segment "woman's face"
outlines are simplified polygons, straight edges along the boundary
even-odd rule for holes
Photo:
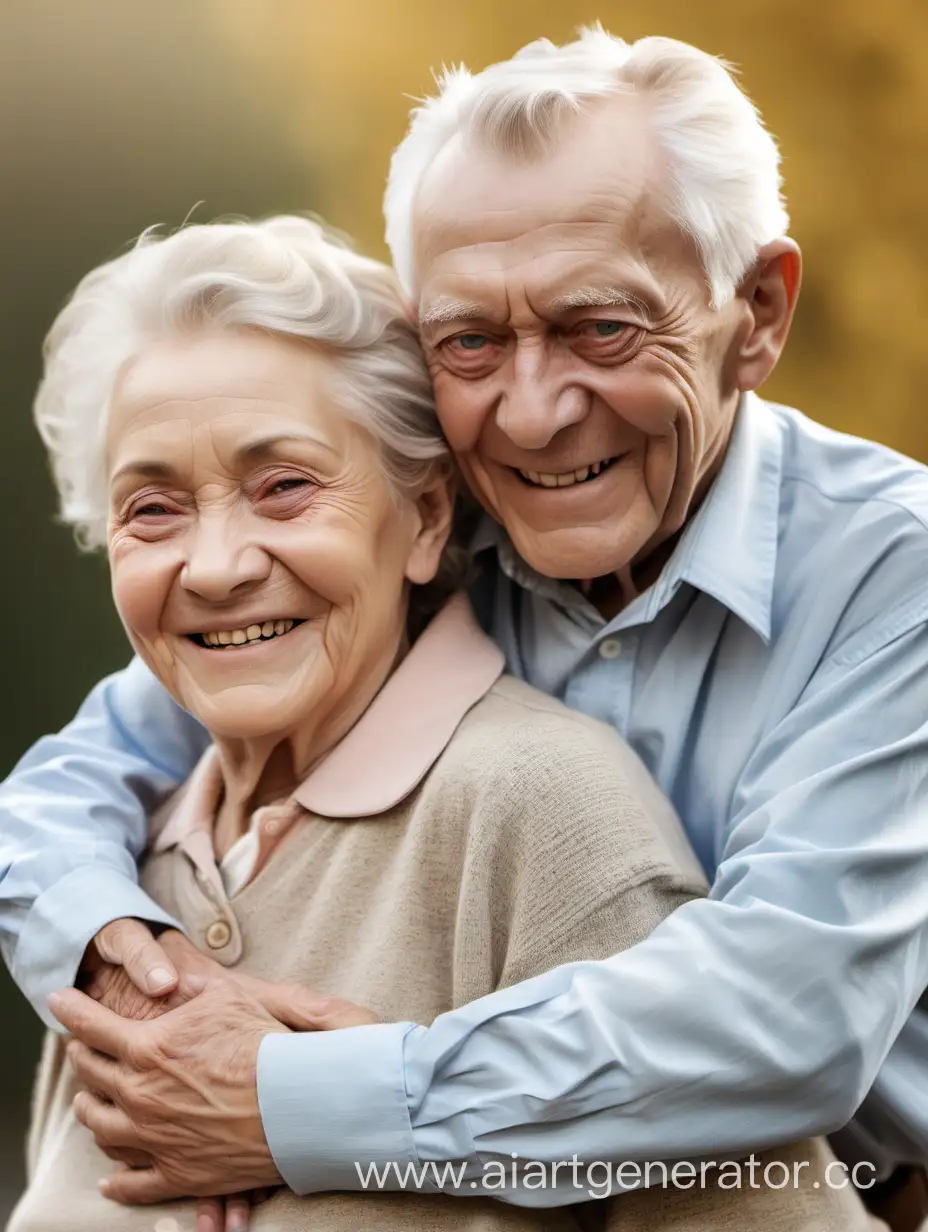
[[[298,341],[239,329],[159,342],[142,351],[119,375],[112,401],[106,446],[110,496],[109,552],[114,600],[133,646],[173,697],[216,735],[232,738],[284,737],[308,722],[315,729],[361,712],[390,669],[404,636],[407,583],[431,580],[447,535],[449,494],[445,483],[433,485],[420,501],[397,501],[387,484],[377,443],[341,412],[332,394],[338,360]]]

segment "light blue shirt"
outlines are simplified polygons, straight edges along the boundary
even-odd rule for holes
[[[607,624],[573,587],[532,573],[497,528],[487,525],[477,542],[484,568],[474,603],[505,650],[510,671],[617,728],[631,742],[676,806],[713,884],[709,899],[686,904],[637,947],[604,962],[575,963],[446,1014],[428,1028],[405,1022],[324,1034],[268,1035],[259,1052],[259,1097],[269,1143],[284,1177],[297,1192],[362,1188],[355,1162],[467,1163],[465,1193],[480,1192],[486,1161],[538,1160],[643,1161],[739,1153],[838,1129],[860,1110],[838,1141],[847,1158],[873,1160],[884,1173],[897,1162],[928,1160],[928,997],[918,1006],[928,984],[928,470],[879,446],[830,432],[794,412],[748,396],[742,405],[724,467],[656,583]],[[141,808],[187,775],[206,740],[137,663],[98,686],[70,726],[30,751],[0,792],[0,928],[12,973],[45,1019],[44,996],[72,979],[84,945],[102,924],[124,914],[167,920],[136,886],[134,862],[146,839]],[[505,1194],[516,1202],[541,1206],[579,1200],[569,1177],[562,1184]]]

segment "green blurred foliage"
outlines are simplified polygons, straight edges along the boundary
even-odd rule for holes
[[[40,370],[40,340],[76,279],[152,223],[180,224],[194,206],[196,219],[312,208],[354,236],[365,249],[383,254],[380,198],[390,150],[403,134],[410,98],[431,90],[431,68],[462,60],[477,68],[542,35],[562,42],[580,24],[597,20],[629,40],[653,32],[687,39],[739,65],[747,88],[781,141],[795,233],[807,257],[804,291],[788,353],[767,391],[829,424],[879,439],[928,461],[928,424],[921,397],[928,373],[922,288],[926,272],[924,205],[928,183],[928,9],[923,0],[850,0],[814,5],[798,0],[505,0],[473,0],[457,5],[425,0],[83,0],[0,0],[0,395],[5,433],[0,455],[2,706],[0,774],[40,735],[64,723],[97,678],[125,662],[129,650],[108,600],[105,562],[78,557],[68,533],[53,523],[54,496],[28,410]],[[4,1106],[0,1112],[0,1223],[19,1182],[20,1143],[39,1027],[4,974],[0,974]]]

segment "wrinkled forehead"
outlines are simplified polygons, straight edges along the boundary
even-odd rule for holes
[[[174,454],[188,454],[200,442],[218,455],[237,454],[267,439],[313,438],[334,453],[344,451],[353,426],[333,398],[330,361],[315,350],[286,339],[251,330],[155,341],[125,364],[114,385],[107,423],[107,461],[112,468],[140,450],[153,462],[172,460]]]
[[[551,149],[535,157],[520,159],[457,137],[447,144],[424,177],[414,206],[413,237],[417,279],[423,308],[438,296],[473,296],[503,281],[519,282],[529,294],[556,294],[599,277],[639,284],[643,292],[673,263],[698,279],[702,276],[693,246],[670,216],[666,165],[637,100],[623,97],[600,106],[594,114],[577,117],[556,139]]]

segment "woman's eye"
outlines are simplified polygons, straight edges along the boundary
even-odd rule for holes
[[[163,516],[170,513],[168,507],[158,502],[151,502],[133,510],[132,517],[147,516]]]
[[[298,477],[285,478],[275,482],[267,489],[266,494],[270,496],[282,494],[299,488],[307,484],[308,480]]]

